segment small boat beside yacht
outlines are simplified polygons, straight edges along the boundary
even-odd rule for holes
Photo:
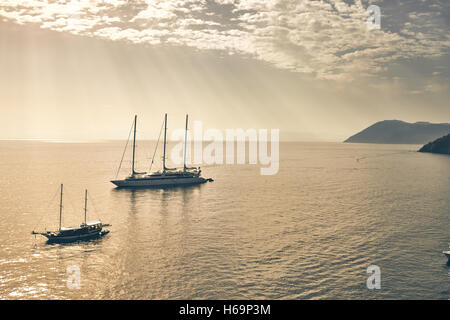
[[[181,187],[201,184],[214,181],[211,178],[207,179],[201,176],[201,171],[200,167],[190,168],[186,166],[186,147],[188,124],[188,115],[186,115],[185,141],[184,152],[184,165],[182,169],[170,168],[166,167],[166,147],[167,125],[167,114],[165,114],[164,121],[164,137],[163,146],[162,171],[143,173],[135,172],[135,160],[137,116],[135,116],[133,125],[134,129],[131,174],[124,179],[117,179],[110,181],[119,188],[148,188]],[[122,160],[119,167],[120,171]]]
[[[53,243],[70,242],[82,240],[89,240],[99,238],[104,236],[110,232],[109,230],[105,230],[102,228],[111,226],[112,225],[103,223],[99,220],[93,221],[87,221],[87,189],[85,192],[84,222],[80,226],[74,227],[62,227],[63,199],[63,185],[61,184],[59,219],[59,229],[54,231],[46,231],[42,232],[36,231],[32,231],[32,235],[41,235],[47,238],[49,243]]]
[[[443,251],[443,254],[447,257],[448,261],[449,264],[450,262],[450,250],[446,250],[448,251]]]

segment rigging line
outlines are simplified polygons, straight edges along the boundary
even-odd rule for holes
[[[154,162],[154,159],[156,154],[160,139],[162,132],[162,131],[164,124],[164,120],[163,123],[162,123],[159,135],[155,149],[153,155],[152,160],[150,166],[149,173],[151,172],[152,166]]]
[[[115,179],[117,179],[118,176],[121,168],[122,164],[127,148],[130,138],[134,124],[134,120],[131,126],[127,141],[123,152],[119,167],[117,171]]]
[[[99,211],[98,211],[92,196],[91,196],[89,192],[88,195],[88,199],[92,205],[93,208],[95,213],[97,216],[98,220],[100,220]],[[86,211],[89,212],[89,210]]]
[[[70,192],[69,189],[65,184],[64,186],[64,196],[65,200],[64,201],[65,203],[69,202],[70,207],[73,211],[73,214],[76,214],[79,207],[77,209],[74,205],[74,199],[78,198],[76,197],[74,198],[75,195]],[[65,208],[64,204],[63,206],[63,210]],[[65,213],[67,213],[67,210],[65,210]],[[62,220],[64,220],[63,217]]]
[[[51,199],[51,201],[50,199],[45,207],[46,212],[49,209],[50,205],[59,193],[60,189],[58,188],[57,188],[54,194]],[[33,229],[34,230],[35,230],[37,225],[39,225],[42,221],[44,217],[45,216],[41,216],[41,217],[35,225]]]

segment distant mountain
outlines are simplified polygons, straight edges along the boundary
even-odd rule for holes
[[[447,135],[427,144],[422,147],[419,151],[420,152],[426,152],[442,154],[449,154],[450,156],[450,134]]]
[[[378,122],[345,140],[344,142],[351,143],[368,143],[391,144],[424,144],[450,133],[450,124],[447,123],[435,124],[427,122],[420,122],[412,123],[396,120],[386,120]]]

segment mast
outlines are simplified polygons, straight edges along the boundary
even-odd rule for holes
[[[84,215],[84,223],[86,226],[87,218],[86,220],[87,214],[87,188],[85,191],[85,200]]]
[[[136,174],[135,173],[135,169],[134,171],[135,165],[135,149],[136,133],[137,117],[137,115],[135,115],[134,124],[134,130],[133,147],[133,151],[132,168],[132,175]]]
[[[63,206],[62,206],[63,190],[63,184],[61,184],[60,202],[60,208],[59,225],[59,230],[61,230],[62,222],[62,210]]]
[[[186,121],[185,132],[185,136],[184,153],[184,171],[186,171],[186,155],[187,139],[188,123],[188,116],[186,113]]]
[[[163,173],[165,173],[166,169],[165,161],[166,159],[166,141],[167,125],[167,113],[165,114],[164,127],[165,125],[164,132],[164,143],[163,160]]]

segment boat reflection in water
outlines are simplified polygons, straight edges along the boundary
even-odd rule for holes
[[[63,186],[61,183],[60,208],[59,225],[59,229],[55,231],[43,231],[45,232],[32,231],[32,234],[37,235],[41,235],[47,238],[49,243],[59,243],[79,241],[85,240],[89,240],[99,238],[109,233],[109,230],[103,230],[103,227],[107,227],[111,224],[103,224],[100,220],[96,221],[91,221],[89,222],[86,220],[87,216],[87,191],[86,189],[85,194],[84,222],[78,227],[62,227],[62,212]]]
[[[213,182],[212,178],[206,179],[201,176],[201,168],[190,168],[186,166],[186,145],[188,125],[188,115],[186,115],[185,143],[184,152],[184,164],[183,169],[166,168],[166,145],[167,123],[167,114],[165,114],[164,123],[164,130],[163,157],[162,159],[163,163],[161,172],[140,173],[135,171],[135,150],[136,134],[137,116],[135,116],[133,124],[134,129],[133,146],[132,171],[130,176],[122,180],[112,180],[111,182],[119,188],[149,188],[153,187],[157,188],[172,187],[180,187],[184,186],[202,184],[206,182]],[[123,160],[123,156],[117,174],[118,175]],[[159,139],[156,147],[157,148],[159,142]]]

